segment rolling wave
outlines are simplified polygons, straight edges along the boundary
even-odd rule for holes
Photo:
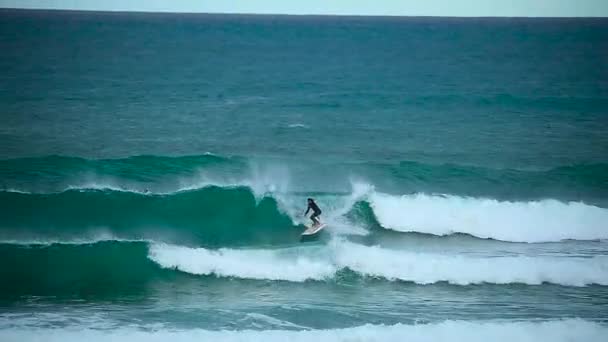
[[[445,282],[457,285],[464,285],[488,283],[497,284],[521,283],[531,285],[550,283],[569,286],[608,285],[608,256],[598,256],[589,258],[531,257],[473,257],[469,256],[405,252],[407,251],[390,250],[376,246],[365,246],[348,242],[337,242],[326,246],[315,249],[309,248],[293,248],[270,250],[227,249],[211,250],[203,248],[193,248],[160,244],[153,244],[150,249],[149,257],[164,268],[175,269],[192,274],[253,279],[285,280],[298,282],[308,280],[324,280],[332,278],[339,272],[347,269],[363,276],[377,277],[389,280],[399,280],[422,284]]]
[[[608,285],[608,260],[606,256],[580,257],[539,256],[535,257],[516,256],[486,257],[455,254],[419,253],[358,244],[351,242],[336,240],[326,245],[301,246],[259,249],[199,248],[148,242],[108,241],[85,244],[22,245],[0,244],[0,278],[7,280],[0,283],[0,296],[89,293],[110,294],[144,291],[150,282],[188,276],[205,276],[260,280],[277,280],[293,282],[316,281],[349,281],[354,277],[375,278],[387,281],[400,281],[422,284],[446,283],[462,286],[474,284],[516,284],[537,285],[549,283],[565,286]]]
[[[334,234],[367,234],[370,230],[377,233],[385,229],[401,232],[439,235],[466,234],[479,238],[515,242],[553,242],[565,240],[589,240],[608,239],[608,209],[579,202],[563,202],[551,199],[535,201],[500,201],[493,199],[465,197],[450,195],[417,194],[398,196],[375,191],[373,186],[365,184],[354,184],[351,193],[268,192],[262,193],[247,185],[223,186],[211,185],[191,190],[164,194],[150,194],[120,190],[75,189],[57,193],[43,194],[0,191],[0,205],[6,210],[0,211],[0,238],[4,240],[66,239],[93,238],[99,235],[108,235],[123,239],[144,239],[215,246],[278,243],[288,243],[298,240],[299,226],[305,222],[301,212],[307,196],[315,196],[324,211],[323,218],[329,226],[327,231]]]
[[[291,181],[292,190],[312,191],[311,185],[321,185],[326,191],[343,190],[349,185],[348,178],[364,179],[381,187],[382,192],[393,188],[402,193],[445,193],[464,196],[485,197],[514,200],[529,200],[549,197],[566,201],[573,200],[597,201],[604,203],[608,192],[608,164],[582,164],[561,166],[546,170],[495,169],[476,166],[449,164],[429,164],[413,161],[403,161],[396,163],[356,162],[325,164],[309,161],[262,159],[204,154],[188,156],[160,156],[146,155],[115,159],[88,159],[72,157],[54,156],[0,160],[0,189],[34,193],[60,192],[72,188],[103,188],[155,193],[170,193],[185,189],[197,188],[203,183],[220,185],[226,183],[246,184],[246,182],[262,175],[263,181],[280,182]],[[272,170],[277,164],[286,171],[276,175]]]

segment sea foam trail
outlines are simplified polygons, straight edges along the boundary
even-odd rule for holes
[[[518,283],[537,285],[545,282],[569,286],[583,286],[591,284],[608,285],[608,256],[597,256],[592,258],[570,257],[480,257],[424,253],[416,253],[385,249],[377,246],[365,246],[348,242],[333,242],[327,246],[315,248],[286,248],[271,250],[227,249],[212,250],[161,244],[150,245],[149,258],[164,268],[172,268],[192,274],[255,279],[283,280],[298,282],[309,280],[322,280],[334,277],[339,270],[349,269],[361,275],[426,284],[445,282],[460,285],[487,283],[503,284]]]
[[[535,342],[539,340],[555,342],[566,341],[604,341],[608,333],[608,327],[599,323],[576,319],[540,322],[493,322],[445,321],[440,323],[412,325],[398,324],[389,326],[383,325],[365,325],[351,328],[322,330],[271,330],[213,331],[197,329],[191,330],[141,330],[134,328],[122,328],[110,330],[77,329],[7,329],[0,332],[0,340],[8,342],[26,342],[35,341],[60,342],[83,341],[93,342],[104,341],[121,341],[138,342],[173,341],[178,342],[201,341],[309,341],[418,341],[422,342],[451,341],[483,342],[488,341],[502,341]]]
[[[466,233],[477,237],[516,242],[541,242],[558,241],[566,239],[585,240],[604,239],[608,238],[608,210],[578,202],[561,202],[554,200],[546,200],[526,202],[508,202],[486,199],[418,194],[414,195],[394,196],[381,193],[374,193],[369,195],[369,202],[380,225],[389,229],[405,232],[417,232],[438,235],[448,235],[454,233]]]

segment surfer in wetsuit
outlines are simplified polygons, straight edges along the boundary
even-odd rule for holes
[[[321,224],[320,220],[319,222],[319,217],[322,212],[312,198],[307,198],[308,205],[307,209],[304,215],[306,216],[311,209],[313,213],[310,217],[310,218],[313,222],[313,226],[316,226]]]

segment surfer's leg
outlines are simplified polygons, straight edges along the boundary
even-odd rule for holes
[[[313,222],[314,225],[318,225],[320,223],[317,217],[320,215],[317,213],[312,213],[314,214],[310,216],[310,218]]]

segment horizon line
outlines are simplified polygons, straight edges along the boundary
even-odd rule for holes
[[[380,14],[329,14],[277,13],[262,13],[240,12],[186,12],[158,10],[135,10],[107,10],[56,8],[30,8],[8,7],[0,7],[0,11],[7,11],[58,12],[80,12],[91,13],[126,14],[130,13],[139,14],[154,14],[195,15],[224,15],[247,16],[280,16],[303,17],[344,17],[375,18],[436,18],[491,19],[585,19],[608,19],[608,16],[477,16],[473,15],[469,16],[428,15],[402,15]]]

